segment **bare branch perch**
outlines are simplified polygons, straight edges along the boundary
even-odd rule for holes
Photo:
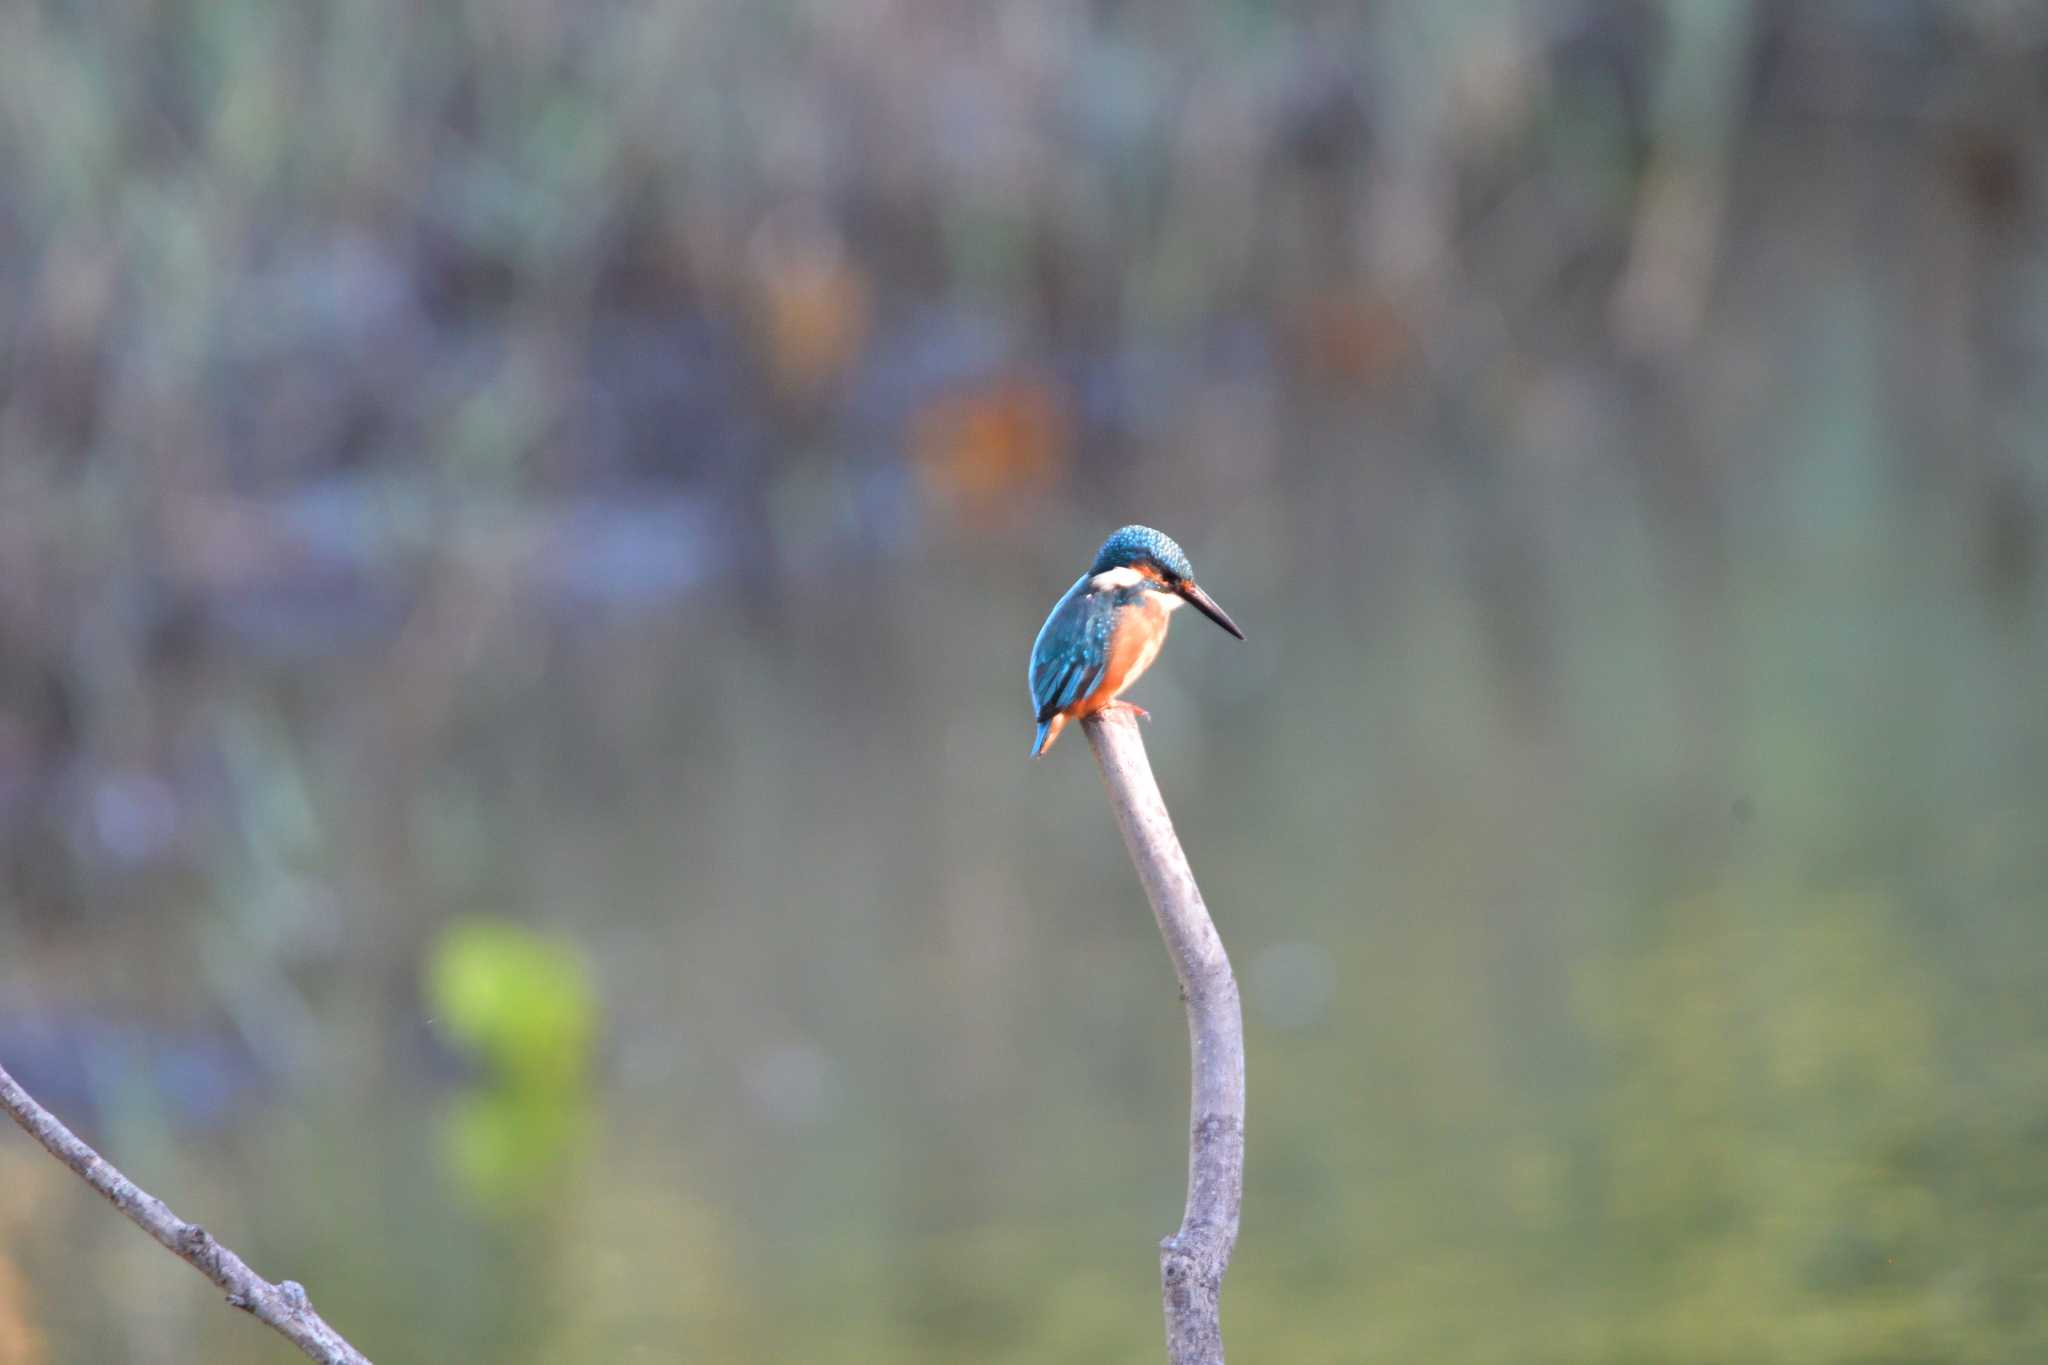
[[[1170,1365],[1221,1365],[1220,1288],[1237,1237],[1242,1191],[1245,1092],[1242,1020],[1238,990],[1225,950],[1211,920],[1155,780],[1136,722],[1129,710],[1118,706],[1083,721],[1127,846],[1156,917],[1181,986],[1190,1034],[1192,1074],[1188,1189],[1180,1230],[1161,1243],[1161,1275]]]
[[[371,1365],[367,1358],[323,1321],[313,1309],[303,1288],[293,1280],[270,1284],[200,1226],[182,1221],[161,1201],[133,1183],[45,1109],[0,1066],[0,1105],[26,1132],[165,1247],[192,1265],[226,1293],[229,1304],[246,1311],[284,1336],[311,1359],[326,1365]]]

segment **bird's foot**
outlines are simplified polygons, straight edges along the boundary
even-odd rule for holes
[[[1149,721],[1150,717],[1149,711],[1129,701],[1119,700],[1104,709],[1111,710],[1124,710],[1129,712],[1136,718]]]

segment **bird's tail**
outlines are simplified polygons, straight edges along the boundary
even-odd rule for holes
[[[1041,721],[1038,725],[1029,756],[1033,758],[1041,757],[1050,741],[1050,732],[1054,731],[1059,717],[1053,716]]]

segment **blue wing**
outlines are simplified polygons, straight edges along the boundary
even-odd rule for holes
[[[1042,726],[1055,714],[1084,697],[1099,683],[1109,660],[1111,636],[1118,604],[1113,594],[1091,592],[1085,575],[1052,609],[1033,646],[1028,677],[1036,722]]]

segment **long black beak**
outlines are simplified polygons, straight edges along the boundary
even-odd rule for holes
[[[1192,580],[1188,579],[1178,584],[1175,591],[1197,608],[1228,633],[1242,641],[1246,638],[1243,631],[1236,625],[1222,607]]]

